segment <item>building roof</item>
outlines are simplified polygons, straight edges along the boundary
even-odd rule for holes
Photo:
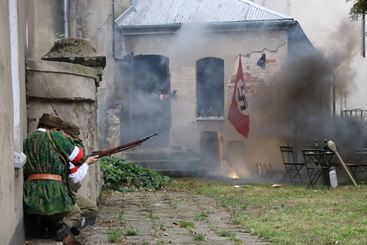
[[[224,24],[237,23],[266,22],[280,22],[293,21],[292,17],[281,14],[261,6],[248,0],[141,0],[132,2],[134,3],[122,14],[116,19],[117,27],[147,27],[170,26],[177,26],[188,23]]]

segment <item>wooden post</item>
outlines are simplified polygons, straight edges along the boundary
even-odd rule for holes
[[[354,186],[358,186],[356,182],[349,171],[344,162],[337,151],[335,151],[335,153],[342,164],[343,167],[347,173],[350,179],[353,183]]]
[[[356,182],[351,174],[348,169],[341,157],[337,150],[336,145],[333,141],[329,140],[327,143],[328,148],[336,154],[344,169],[346,171],[354,186],[358,186]]]

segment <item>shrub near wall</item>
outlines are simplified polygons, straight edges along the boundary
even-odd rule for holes
[[[101,159],[101,168],[103,172],[105,188],[122,192],[127,192],[141,190],[153,190],[160,189],[166,186],[170,180],[169,177],[161,175],[155,171],[147,168],[142,167],[132,162],[129,162],[119,158],[113,157],[105,157]]]

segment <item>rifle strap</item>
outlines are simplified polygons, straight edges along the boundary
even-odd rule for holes
[[[68,174],[69,172],[69,165],[67,160],[66,159],[57,147],[52,138],[51,132],[48,129],[47,134],[47,135],[51,143],[51,144],[55,150],[59,155],[59,156],[64,163],[67,169]]]
[[[66,167],[66,177],[67,179],[70,173],[69,168],[69,162],[65,159],[68,159],[62,154],[62,150],[59,150],[56,145],[52,138],[51,131],[49,130],[47,130],[47,135],[51,143],[51,144],[57,153],[58,153],[60,158],[64,163]],[[66,186],[71,196],[75,203],[75,196],[70,186],[69,181],[65,180]]]

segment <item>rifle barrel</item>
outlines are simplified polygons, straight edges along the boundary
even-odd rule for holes
[[[98,154],[93,154],[92,152],[92,155],[98,155],[98,158],[111,155],[137,146],[141,144],[145,141],[153,137],[159,135],[156,133],[153,134],[144,138],[133,141],[126,144],[125,144],[110,148],[110,149],[99,151],[95,152]]]

